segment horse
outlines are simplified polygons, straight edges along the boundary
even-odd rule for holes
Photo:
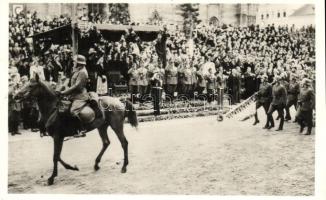
[[[46,130],[53,139],[54,143],[53,166],[53,170],[51,175],[47,181],[48,185],[53,185],[54,179],[58,174],[57,165],[58,167],[58,162],[62,164],[65,169],[78,171],[79,170],[77,166],[72,166],[62,160],[60,156],[63,145],[64,139],[69,136],[73,136],[73,133],[77,131],[78,126],[75,125],[80,123],[78,119],[74,121],[70,113],[67,115],[62,115],[58,113],[58,103],[60,99],[52,87],[51,88],[47,82],[40,80],[38,76],[31,80],[15,95],[15,99],[19,99],[23,100],[27,98],[35,98],[39,108],[42,120],[47,123],[50,118],[54,121],[52,127],[46,127]],[[123,104],[118,98],[106,96],[100,97],[101,101],[101,105],[105,105],[106,108],[110,107],[110,109],[104,109],[104,106],[100,106],[105,116],[105,121],[101,126],[97,128],[102,141],[102,148],[95,160],[94,169],[96,171],[100,169],[99,164],[104,153],[109,146],[110,142],[107,132],[107,128],[110,126],[118,137],[124,152],[124,161],[121,169],[121,173],[127,173],[127,166],[129,162],[128,157],[128,142],[124,134],[123,126],[126,116],[132,127],[137,128],[138,122],[136,113],[131,102],[127,100]],[[112,107],[117,107],[111,102],[120,102],[120,109],[112,109]],[[55,114],[56,118],[52,118]]]

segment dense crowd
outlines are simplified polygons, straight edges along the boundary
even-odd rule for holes
[[[106,40],[94,26],[88,30],[87,36],[94,41],[86,54],[87,62],[86,66],[89,76],[88,91],[98,91],[99,84],[105,83],[108,88],[114,88],[116,83],[109,79],[112,71],[117,70],[121,71],[120,84],[125,82],[134,101],[144,104],[144,97],[151,93],[151,87],[162,87],[166,97],[170,96],[172,100],[181,95],[191,98],[200,95],[210,102],[214,101],[216,96],[222,97],[227,93],[231,98],[232,104],[240,103],[240,99],[246,99],[259,90],[263,77],[267,77],[268,82],[272,83],[276,76],[289,84],[294,76],[296,80],[309,79],[314,88],[315,72],[315,29],[311,26],[298,29],[294,27],[269,25],[265,27],[254,26],[240,27],[234,27],[230,25],[219,26],[200,24],[192,31],[191,41],[179,28],[169,29],[164,25],[154,41],[148,42],[142,41],[135,31],[131,29],[126,30],[119,41],[114,42]],[[29,36],[71,23],[70,19],[62,16],[49,20],[41,20],[36,13],[28,13],[9,17],[9,87],[13,92],[23,85],[37,73],[43,79],[53,83],[54,87],[60,88],[69,81],[73,66],[71,45],[53,45],[39,44],[38,48],[43,49],[43,54],[39,56],[33,55],[33,48]],[[15,103],[10,102],[13,109],[20,112],[14,112],[14,118],[20,115],[27,116],[32,113],[36,116],[37,111],[31,112],[36,106],[19,106]],[[100,15],[92,14],[84,19],[96,23],[104,23]],[[100,94],[106,94],[107,90]]]

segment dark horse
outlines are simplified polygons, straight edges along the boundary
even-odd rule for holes
[[[35,97],[41,114],[42,121],[47,122],[50,118],[53,119],[53,115],[56,115],[53,125],[50,127],[46,127],[47,132],[52,137],[54,142],[53,169],[52,175],[48,179],[48,184],[52,185],[57,174],[58,176],[57,167],[59,161],[66,169],[78,171],[77,165],[73,167],[62,160],[60,156],[64,140],[65,137],[74,135],[72,134],[77,131],[72,119],[73,118],[69,114],[65,116],[58,114],[57,106],[59,99],[55,92],[47,83],[42,81],[36,75],[36,78],[32,80],[16,94],[15,99],[22,99],[30,97]],[[107,132],[107,129],[110,125],[116,134],[122,146],[124,153],[124,162],[120,173],[124,173],[127,171],[128,159],[128,142],[124,134],[123,128],[125,116],[127,117],[129,122],[133,127],[137,127],[138,123],[136,113],[130,101],[126,101],[125,105],[116,98],[106,96],[101,98],[101,104],[104,104],[108,108],[114,108],[114,104],[122,104],[118,105],[122,109],[105,109],[101,106],[105,116],[105,122],[102,126],[97,128],[103,144],[102,148],[95,161],[94,169],[96,170],[100,169],[99,164],[104,153],[110,143]]]

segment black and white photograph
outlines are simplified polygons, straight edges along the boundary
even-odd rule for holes
[[[2,160],[7,167],[5,188],[8,195],[30,194],[123,195],[164,195],[271,196],[318,197],[322,181],[315,181],[326,173],[318,172],[320,162],[316,160],[316,142],[323,133],[325,106],[325,64],[319,61],[321,55],[320,42],[324,45],[324,25],[317,23],[318,6],[325,6],[314,1],[305,3],[287,1],[283,3],[247,2],[154,2],[78,2],[8,2],[5,8],[9,16],[4,17],[8,28],[3,31],[9,34],[4,40],[8,49],[5,53],[7,63],[1,63],[3,68],[8,69],[1,84],[6,94],[5,126],[3,130],[6,159]]]

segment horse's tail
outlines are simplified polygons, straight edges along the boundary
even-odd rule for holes
[[[127,117],[129,122],[132,126],[137,128],[138,126],[138,121],[135,109],[134,108],[132,103],[128,100],[126,100],[126,117]]]

